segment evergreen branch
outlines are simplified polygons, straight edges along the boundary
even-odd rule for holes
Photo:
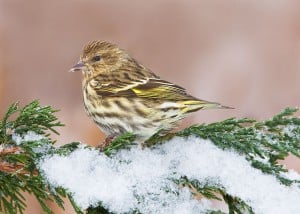
[[[53,190],[48,189],[43,177],[38,172],[36,166],[39,157],[48,149],[52,148],[53,141],[49,138],[50,131],[56,133],[58,132],[54,129],[62,125],[53,113],[57,111],[48,106],[42,108],[37,101],[34,101],[23,108],[19,109],[18,103],[15,103],[10,106],[0,123],[0,207],[0,211],[10,214],[23,213],[26,207],[25,200],[21,192],[24,191],[35,195],[41,206],[46,213],[52,213],[46,202],[54,199],[59,206],[63,207],[61,196],[57,195]],[[23,139],[27,132],[29,132],[39,137],[36,139]]]
[[[200,182],[197,180],[193,179],[189,179],[185,176],[184,176],[177,180],[173,181],[180,186],[184,187],[188,187],[193,195],[196,199],[201,199],[201,195],[204,197],[209,199],[222,200],[219,196],[220,195],[222,196],[223,200],[227,203],[229,211],[229,214],[254,214],[252,208],[239,198],[226,193],[226,189],[219,184],[216,184],[212,182],[208,178],[206,182]],[[217,211],[208,211],[210,213],[215,212]]]
[[[213,210],[205,212],[208,214],[226,214],[226,213],[219,210],[215,211],[216,210]]]
[[[82,210],[78,207],[71,195],[72,194],[67,194],[68,198],[72,205],[74,209],[77,214],[83,214]],[[100,214],[100,212],[98,213]]]
[[[298,110],[294,108],[286,108],[286,109],[271,119],[261,122],[247,118],[241,119],[232,118],[220,122],[208,124],[203,124],[190,127],[177,133],[176,136],[186,137],[193,135],[205,139],[209,139],[217,146],[222,149],[229,150],[233,149],[240,154],[244,155],[251,162],[253,167],[259,169],[265,173],[271,174],[275,176],[286,186],[299,181],[285,178],[282,174],[287,171],[284,166],[278,163],[278,160],[284,160],[290,153],[300,158],[300,118],[291,116]]]
[[[114,213],[110,212],[100,204],[101,205],[99,205],[95,207],[89,207],[86,211],[87,214],[112,214]],[[137,213],[132,213],[135,214],[139,214]]]
[[[162,143],[169,140],[175,136],[186,137],[193,135],[205,139],[209,139],[218,147],[225,150],[234,150],[240,154],[245,156],[248,161],[250,161],[253,167],[261,170],[262,172],[273,175],[284,185],[290,185],[299,181],[286,178],[282,173],[288,170],[281,164],[277,160],[284,160],[289,154],[293,154],[299,158],[300,146],[300,119],[292,115],[298,110],[294,108],[288,108],[268,120],[261,122],[251,119],[246,118],[240,119],[232,118],[219,122],[208,124],[204,124],[193,126],[176,133],[170,133],[162,136],[160,132],[154,135],[146,142],[145,146],[157,146]],[[189,180],[184,177],[174,182],[180,185],[186,186],[190,188],[192,194],[197,198],[201,195],[206,198],[220,200],[219,194],[228,205],[230,214],[248,213],[253,214],[252,208],[239,198],[226,193],[224,187],[218,185],[202,184],[195,180]],[[208,213],[218,213],[218,211],[208,211]],[[122,142],[120,142],[119,147],[121,149]],[[128,145],[127,142],[123,146]]]
[[[77,141],[57,148],[53,147],[54,142],[49,136],[50,132],[57,133],[56,128],[62,125],[53,114],[57,111],[48,106],[42,108],[36,100],[19,110],[17,102],[10,106],[0,123],[0,210],[6,213],[23,213],[26,207],[25,199],[20,192],[24,191],[34,194],[45,212],[52,213],[46,202],[53,199],[59,206],[63,208],[62,198],[68,197],[77,213],[83,213],[81,209],[77,206],[70,193],[62,187],[53,188],[46,182],[44,176],[37,170],[37,163],[46,156],[57,154],[64,156],[68,155],[82,146]],[[146,142],[145,146],[156,148],[166,141],[171,140],[174,136],[185,137],[194,136],[204,139],[210,139],[215,145],[224,150],[233,150],[242,155],[256,168],[265,173],[275,176],[282,184],[287,185],[300,182],[299,180],[288,178],[283,174],[288,170],[277,161],[285,159],[290,153],[300,158],[300,118],[293,116],[298,109],[288,108],[271,119],[261,122],[247,118],[241,119],[231,118],[220,122],[192,126],[179,132],[165,135],[158,133],[153,136]],[[197,199],[206,198],[214,200],[222,200],[227,203],[230,214],[248,213],[253,214],[252,208],[244,201],[236,196],[228,194],[226,189],[220,184],[212,183],[207,177],[207,182],[200,181],[195,179],[190,179],[183,175],[180,179],[173,181],[180,186],[188,187],[192,195]],[[112,143],[103,149],[103,153],[110,158],[120,150],[129,149],[134,145],[135,136],[129,132],[112,141]],[[97,208],[88,208],[87,213],[112,213],[100,204]],[[221,214],[221,211],[208,210],[207,213],[216,214]],[[25,139],[28,135],[32,134],[33,138]],[[140,213],[136,210],[131,213]]]
[[[134,141],[136,137],[134,134],[130,133],[126,133],[120,136],[119,136],[111,142],[108,146],[103,149],[103,152],[108,156],[112,155],[112,154],[117,152],[118,151],[122,149],[126,149],[133,145],[134,145]]]
[[[175,183],[180,186],[184,187],[188,187],[196,199],[200,199],[204,197],[209,199],[213,199],[221,201],[222,199],[217,195],[220,195],[220,192],[223,191],[223,188],[219,187],[220,186],[213,184],[215,185],[210,184],[209,181],[202,183],[196,180],[191,180],[189,179],[185,176],[184,176],[179,179],[174,180]]]

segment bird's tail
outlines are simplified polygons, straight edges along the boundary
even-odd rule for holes
[[[185,100],[187,101],[182,101],[182,104],[186,107],[181,110],[185,113],[189,113],[200,110],[201,109],[234,109],[231,107],[225,106],[218,103],[206,101],[204,100]]]

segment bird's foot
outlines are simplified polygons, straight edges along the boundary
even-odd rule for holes
[[[99,148],[100,151],[102,151],[108,146],[111,144],[115,137],[114,135],[109,135],[111,136],[107,136],[105,139],[97,148]]]

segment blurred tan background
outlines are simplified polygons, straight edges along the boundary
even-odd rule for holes
[[[161,0],[145,1],[63,0],[0,0],[0,112],[1,116],[11,102],[18,101],[23,105],[35,99],[39,99],[43,105],[50,105],[62,110],[57,114],[66,127],[59,129],[61,135],[57,137],[59,143],[63,144],[72,141],[81,141],[95,146],[103,139],[103,135],[87,117],[83,109],[81,87],[81,74],[66,72],[78,61],[83,45],[91,40],[100,39],[114,42],[130,53],[140,62],[163,78],[187,88],[190,93],[200,98],[218,102],[236,108],[232,110],[215,110],[198,112],[184,122],[182,126],[194,123],[218,121],[232,116],[265,119],[280,111],[287,106],[300,106],[300,1],[278,1],[258,0],[254,1],[226,0]],[[33,198],[30,203],[27,213],[43,213]],[[63,212],[56,209],[55,213],[74,213],[70,207]],[[299,170],[300,166],[292,161],[290,166]]]

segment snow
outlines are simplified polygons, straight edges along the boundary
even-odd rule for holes
[[[95,206],[101,201],[103,206],[116,213],[130,212],[137,209],[142,213],[202,213],[212,208],[211,202],[205,199],[197,200],[193,199],[187,188],[180,188],[173,183],[172,178],[179,178],[184,175],[191,179],[202,181],[222,184],[229,194],[239,197],[252,207],[255,213],[261,214],[294,213],[300,213],[300,190],[295,186],[288,187],[282,185],[272,176],[264,174],[260,171],[251,167],[250,163],[246,161],[244,157],[231,151],[225,151],[218,148],[210,141],[192,137],[186,138],[177,138],[151,149],[147,148],[134,147],[129,150],[122,150],[112,157],[108,157],[98,151],[83,147],[79,148],[67,156],[54,155],[46,157],[39,165],[49,183],[54,187],[62,186],[72,193],[75,202],[83,209],[91,206]]]
[[[293,169],[289,169],[288,172],[284,173],[281,174],[286,177],[288,179],[292,180],[296,180],[300,181],[300,174],[294,170]]]
[[[292,138],[299,139],[300,139],[300,136],[298,135],[297,134],[297,129],[300,127],[294,124],[289,124],[291,125],[286,125],[283,129],[283,133]]]
[[[21,145],[20,144],[32,141],[39,141],[46,138],[44,137],[46,136],[40,135],[32,131],[28,131],[26,134],[22,135],[18,134],[14,132],[12,132],[12,139],[17,145]]]

